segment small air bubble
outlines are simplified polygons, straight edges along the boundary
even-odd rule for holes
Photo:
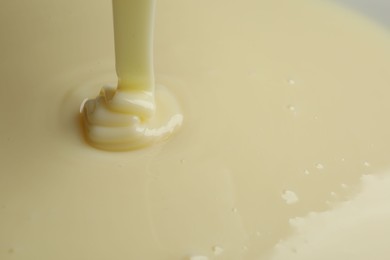
[[[315,167],[319,170],[323,170],[325,168],[323,164],[319,163],[317,163]]]
[[[235,213],[239,212],[238,211],[238,209],[236,208],[232,208],[232,212]]]
[[[289,110],[292,112],[296,112],[296,107],[292,105],[288,105],[287,108]]]
[[[343,183],[340,185],[343,189],[349,188],[347,187],[349,186]]]
[[[305,175],[309,175],[310,174],[309,170],[305,169],[304,172]]]
[[[181,164],[184,164],[185,162],[184,158],[183,160],[182,158],[180,161]]]
[[[221,255],[223,253],[224,249],[222,247],[218,246],[214,246],[212,249],[212,250],[215,256],[216,255]]]
[[[249,250],[248,249],[248,246],[243,246],[242,250],[243,249],[245,251]]]
[[[296,81],[292,79],[288,79],[287,81],[289,85],[295,85],[296,83]]]
[[[289,204],[289,205],[297,203],[299,200],[298,196],[294,192],[289,190],[285,190],[282,194],[282,199],[287,203],[285,204]]]
[[[333,197],[337,197],[337,194],[335,192],[331,192],[330,195]]]
[[[368,162],[366,161],[363,163],[365,167],[370,167],[372,165]]]

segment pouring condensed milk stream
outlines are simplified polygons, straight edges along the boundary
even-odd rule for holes
[[[38,0],[25,2],[21,9],[18,1],[6,1],[0,11],[0,28],[4,38],[0,43],[1,85],[8,88],[0,98],[0,115],[2,119],[0,181],[0,259],[39,260],[133,259],[156,260],[270,260],[387,259],[390,254],[386,241],[390,239],[389,175],[390,125],[383,115],[389,112],[390,38],[388,31],[354,12],[325,1],[246,0],[238,2],[195,0],[177,0],[157,1],[155,40],[155,59],[151,56],[154,0],[136,1],[113,0],[116,74],[112,69],[114,61],[110,8],[110,1],[59,1]],[[79,105],[84,103],[82,115],[88,145],[81,134]],[[133,42],[133,32],[140,32],[141,37]]]
[[[118,86],[117,90],[110,88],[103,88],[99,96],[94,100],[87,101],[84,108],[84,124],[87,131],[86,135],[90,143],[101,148],[111,150],[126,150],[138,148],[166,138],[176,130],[182,123],[182,118],[175,98],[171,96],[169,92],[160,86],[155,96],[153,60],[153,20],[155,0],[113,0],[116,58],[116,66],[118,77]]]

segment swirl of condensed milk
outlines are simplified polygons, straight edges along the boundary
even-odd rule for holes
[[[140,148],[166,139],[179,128],[183,120],[178,103],[174,96],[164,86],[155,86],[153,64],[153,35],[155,0],[113,0],[114,30],[115,40],[116,70],[118,78],[118,88],[103,87],[96,99],[90,99],[84,104],[82,112],[83,123],[88,142],[95,147],[106,150],[130,150]]]

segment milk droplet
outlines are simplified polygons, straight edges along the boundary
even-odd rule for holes
[[[238,211],[238,209],[237,208],[233,208],[232,211],[233,213],[237,213]]]
[[[342,182],[341,187],[344,189],[348,188],[348,185],[347,185],[343,183]]]
[[[249,250],[248,249],[248,246],[243,246],[242,250],[243,249],[245,251]]]
[[[294,192],[289,190],[285,190],[282,194],[282,199],[287,203],[285,204],[289,204],[289,205],[297,203],[299,200],[298,196]]]
[[[305,175],[309,175],[310,174],[309,170],[305,169],[304,172]]]
[[[182,158],[180,161],[181,164],[184,164],[185,162],[184,158],[183,160]]]
[[[214,246],[212,249],[212,250],[215,256],[216,255],[221,255],[223,253],[224,249],[222,247],[218,246]]]
[[[365,167],[370,167],[372,165],[368,162],[366,161],[363,163]]]
[[[337,194],[335,192],[331,192],[330,195],[333,197],[337,197]]]

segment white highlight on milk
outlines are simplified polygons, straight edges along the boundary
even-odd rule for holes
[[[355,198],[350,201],[342,203],[331,211],[309,214],[305,217],[298,217],[290,219],[289,222],[295,232],[292,236],[278,243],[270,260],[306,260],[317,259],[321,260],[332,259],[353,259],[357,260],[376,259],[388,259],[390,252],[388,245],[388,239],[390,236],[390,226],[388,225],[390,216],[390,205],[387,200],[390,195],[390,176],[388,172],[387,174],[380,176],[364,176],[361,178],[362,190]],[[298,250],[294,253],[287,248],[295,248]]]

